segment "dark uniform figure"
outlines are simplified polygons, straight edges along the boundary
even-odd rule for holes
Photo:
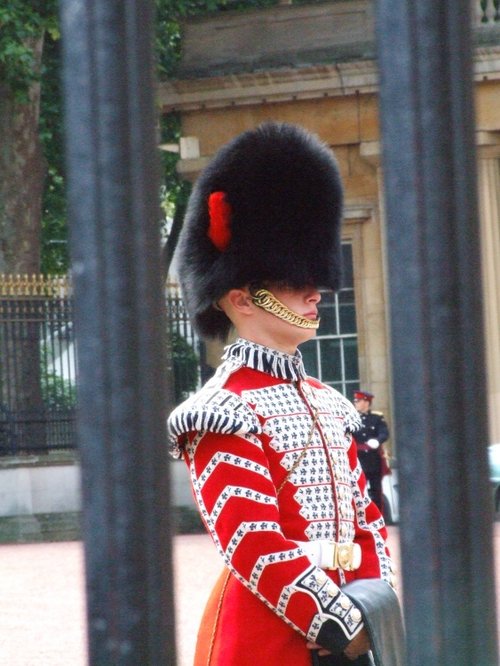
[[[382,477],[387,471],[387,464],[384,457],[383,444],[389,437],[389,429],[382,413],[370,410],[373,394],[365,391],[356,391],[354,395],[354,403],[361,417],[362,426],[352,434],[357,444],[358,456],[360,463],[370,485],[369,494],[381,511],[383,510],[382,489]]]

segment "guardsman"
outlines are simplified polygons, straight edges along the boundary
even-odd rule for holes
[[[388,472],[388,468],[384,450],[382,445],[389,437],[389,430],[383,414],[377,411],[373,411],[371,407],[374,395],[368,391],[355,391],[353,398],[354,405],[359,413],[361,420],[361,426],[352,433],[357,445],[358,457],[369,484],[370,495],[382,512],[383,510],[382,477]]]
[[[267,123],[238,136],[220,150],[199,177],[191,196],[177,254],[181,288],[192,322],[202,337],[225,339],[233,326],[238,339],[226,348],[222,363],[207,385],[172,412],[169,423],[174,453],[185,459],[199,511],[226,568],[210,596],[198,636],[195,666],[265,666],[281,664],[305,666],[320,658],[322,664],[369,663],[369,650],[377,654],[378,629],[373,629],[370,618],[376,616],[385,623],[390,607],[399,609],[392,586],[392,563],[386,544],[386,527],[377,507],[370,499],[351,433],[360,423],[355,407],[337,391],[307,376],[298,345],[314,336],[318,326],[319,287],[336,290],[340,281],[342,188],[336,162],[329,148],[305,130],[289,124]],[[372,589],[376,614],[365,611],[356,596],[357,583],[362,587],[364,599]]]

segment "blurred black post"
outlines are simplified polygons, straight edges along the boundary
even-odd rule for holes
[[[492,512],[487,465],[487,427],[478,218],[476,199],[476,168],[473,107],[470,0],[379,0],[377,6],[377,35],[381,80],[380,93],[386,199],[394,398],[402,507],[401,542],[405,609],[408,638],[408,666],[436,665],[443,666],[493,666],[497,661],[492,541]]]
[[[153,32],[153,0],[61,0],[64,59],[67,153],[72,256],[79,363],[79,441],[82,463],[90,654],[91,665],[150,666],[175,664],[175,654],[169,508],[169,486],[165,428],[164,302],[161,276],[152,48]]]

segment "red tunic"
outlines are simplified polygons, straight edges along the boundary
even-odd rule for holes
[[[168,421],[175,444],[189,467],[194,493],[204,522],[227,567],[210,598],[200,629],[195,664],[226,666],[268,666],[272,664],[309,665],[312,660],[305,641],[313,640],[339,653],[364,625],[358,610],[339,587],[354,578],[381,577],[391,581],[391,561],[385,544],[386,530],[377,506],[370,500],[351,434],[358,424],[358,413],[339,392],[305,376],[300,354],[291,356],[239,339],[228,351],[216,375],[198,394],[178,407]],[[362,551],[362,565],[355,571],[321,569],[303,543],[327,539],[340,543],[358,542]],[[318,420],[312,430],[314,414]]]

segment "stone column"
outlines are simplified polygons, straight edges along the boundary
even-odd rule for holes
[[[360,142],[359,150],[360,158],[373,168],[373,177],[377,184],[377,199],[371,217],[373,223],[370,228],[370,233],[365,232],[362,239],[365,249],[362,271],[366,321],[372,321],[373,333],[367,343],[366,355],[369,362],[369,377],[368,390],[373,391],[376,397],[375,409],[383,412],[389,424],[390,438],[385,448],[391,457],[397,457],[398,438],[392,412],[393,398],[392,384],[390,328],[388,319],[389,313],[389,301],[388,296],[385,215],[385,207],[383,187],[383,173],[381,163],[381,146],[378,140]],[[367,242],[377,249],[369,258]],[[373,301],[373,289],[378,297]]]
[[[482,270],[483,284],[485,332],[490,443],[500,442],[500,265],[499,261],[500,253],[500,157],[482,157],[480,149],[479,156],[479,196],[481,224]]]

